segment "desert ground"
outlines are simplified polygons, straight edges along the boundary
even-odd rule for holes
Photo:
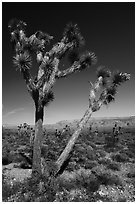
[[[2,192],[2,198],[4,202],[46,202],[50,201],[55,202],[105,202],[135,202],[135,117],[127,117],[125,118],[102,118],[90,120],[80,135],[76,143],[73,151],[63,170],[55,180],[53,184],[49,186],[46,180],[46,172],[43,173],[43,177],[37,186],[31,178],[31,161],[27,160],[31,157],[30,135],[29,132],[25,131],[21,133],[18,132],[17,127],[9,127],[3,126],[2,133],[2,171],[3,175]],[[78,120],[73,121],[62,121],[56,124],[44,126],[43,137],[43,144],[41,149],[41,153],[43,168],[45,163],[52,169],[55,166],[53,165],[65,147],[69,139],[77,127]],[[113,134],[113,128],[116,122],[121,128],[116,142],[112,142]],[[61,134],[55,134],[56,131],[60,133],[67,124],[70,128],[69,131],[66,131]]]

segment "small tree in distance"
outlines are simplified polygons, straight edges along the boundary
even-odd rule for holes
[[[35,105],[35,135],[33,149],[33,155],[32,176],[42,175],[41,164],[41,153],[42,131],[42,126],[44,114],[44,107],[48,105],[48,103],[52,101],[54,97],[53,96],[52,88],[56,81],[56,80],[67,76],[77,71],[81,71],[90,66],[96,64],[97,60],[94,53],[87,52],[80,56],[74,53],[70,56],[72,63],[71,67],[63,71],[59,70],[58,66],[60,61],[65,55],[69,50],[74,51],[75,48],[78,48],[84,44],[84,40],[79,31],[77,25],[68,24],[63,34],[63,37],[59,43],[55,44],[49,52],[45,52],[45,47],[50,41],[53,37],[41,31],[39,31],[29,37],[26,37],[25,30],[26,24],[22,21],[16,21],[14,26],[14,21],[10,22],[9,26],[11,33],[11,38],[16,54],[13,60],[14,63],[21,72],[25,80],[28,90],[34,101]],[[59,173],[65,162],[69,157],[73,149],[75,143],[79,135],[89,119],[91,117],[92,113],[98,111],[104,103],[106,105],[115,100],[115,95],[116,95],[118,86],[124,82],[130,79],[130,75],[126,73],[116,72],[112,73],[104,67],[99,67],[97,70],[97,80],[93,85],[90,81],[91,88],[89,98],[89,106],[84,115],[80,121],[78,127],[74,133],[71,137],[66,147],[58,159],[55,164],[55,168],[54,175],[55,176]],[[35,53],[36,55],[38,66],[38,72],[34,80],[30,73],[30,68],[32,64],[31,53]]]

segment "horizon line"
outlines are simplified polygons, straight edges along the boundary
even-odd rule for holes
[[[90,120],[97,118],[101,118],[99,119],[103,118],[107,118],[105,119],[110,118],[122,118],[135,117],[135,115],[131,115],[129,116],[109,116],[111,117],[107,116],[103,117],[104,116],[96,116],[91,118]],[[51,125],[56,124],[60,122],[67,121],[69,122],[70,121],[80,120],[82,118],[77,119],[72,119],[66,120],[68,119],[60,120],[54,123],[50,123],[44,124],[42,125]],[[2,124],[2,126],[7,125],[12,126],[16,126],[19,124],[13,124],[6,123]],[[28,124],[31,126],[35,126],[35,124]],[[22,124],[25,123],[24,121]]]

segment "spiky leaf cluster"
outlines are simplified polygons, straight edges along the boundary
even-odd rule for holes
[[[12,32],[16,30],[20,31],[21,30],[25,31],[27,24],[23,21],[16,19],[11,19],[8,24],[8,29],[9,27],[10,32]]]
[[[24,22],[20,20],[14,19],[13,19],[9,22],[8,27],[10,31],[11,37],[11,42],[13,46],[14,49],[16,45],[19,41],[21,44],[21,40],[24,44],[25,40],[26,37],[25,36],[25,31],[27,24]]]
[[[122,85],[120,84],[130,79],[130,74],[124,73],[122,73],[118,71],[117,72],[113,74],[112,81],[115,86]]]
[[[30,68],[32,64],[32,60],[31,57],[28,52],[24,52],[24,53],[17,54],[14,58],[13,56],[13,63],[15,67],[21,71],[23,68],[23,70],[27,69],[31,69]]]
[[[63,37],[65,37],[65,42],[67,43],[72,42],[74,43],[74,47],[79,47],[83,45],[84,45],[85,41],[84,43],[84,39],[80,32],[79,28],[78,28],[77,24],[75,24],[73,25],[72,23],[68,23],[66,27],[63,34]]]
[[[52,102],[54,99],[54,95],[52,91],[49,91],[48,94],[45,95],[42,101],[42,105],[44,106],[48,106],[50,102]]]
[[[17,47],[17,43],[20,43],[20,49],[23,50],[23,49],[29,51],[43,51],[45,50],[45,46],[49,43],[52,38],[53,40],[53,37],[48,34],[41,31],[37,31],[34,35],[30,36],[30,38],[26,38],[25,33],[25,29],[27,25],[26,23],[20,20],[14,19],[12,19],[9,23],[8,27],[10,31],[11,35],[11,41],[14,49],[15,47],[17,53],[18,50],[16,48]]]
[[[100,77],[100,75],[103,79],[102,82],[102,86],[104,90],[101,95],[100,98],[100,99],[104,101],[103,103],[106,105],[115,100],[115,96],[117,92],[118,85],[120,85],[124,82],[130,79],[130,74],[118,72],[112,74],[109,70],[104,67],[99,67],[97,71],[97,76]]]
[[[109,69],[108,70],[105,66],[101,66],[97,68],[97,77],[101,77],[100,76],[104,78],[112,76],[111,75],[111,73]]]
[[[92,65],[92,64],[96,64],[97,60],[96,55],[92,52],[93,53],[87,52],[81,56],[80,59],[81,69],[86,69],[84,68]]]
[[[108,85],[110,82],[111,73],[109,69],[108,69],[104,66],[100,66],[97,68],[97,72],[95,73],[97,73],[97,77],[102,77],[103,78],[102,81],[102,86],[104,87],[108,86]]]
[[[18,31],[16,30],[12,32],[11,33],[11,42],[15,45],[19,40],[20,36]]]
[[[117,90],[115,86],[110,86],[112,87],[107,87],[106,90],[107,92],[106,97],[104,101],[105,106],[106,105],[113,101],[115,101],[115,96],[117,92]]]

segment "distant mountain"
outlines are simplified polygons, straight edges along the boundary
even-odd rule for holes
[[[91,118],[88,122],[86,126],[88,126],[92,123],[96,124],[97,125],[103,124],[104,123],[106,125],[113,125],[116,121],[120,123],[121,125],[125,125],[124,124],[129,122],[130,124],[135,125],[135,116],[131,116],[127,117],[97,117]],[[78,123],[79,123],[80,119],[75,119],[73,120],[63,120],[58,122],[54,124],[48,124],[44,125],[44,128],[49,129],[61,129],[65,127],[67,125],[71,126],[72,128],[76,128]],[[17,129],[17,125],[3,124],[2,126],[5,128],[10,129]],[[34,125],[32,125],[30,126],[34,128]]]
[[[109,126],[110,124],[110,126],[114,124],[116,122],[117,122],[121,125],[124,126],[122,125],[127,125],[128,122],[132,125],[134,126],[135,124],[135,116],[131,116],[127,117],[101,117],[91,118],[86,125],[87,126],[88,126],[92,123],[97,125],[104,124]],[[45,128],[50,129],[61,129],[65,127],[67,125],[68,125],[72,128],[76,128],[80,120],[81,119],[76,119],[72,120],[64,120],[60,121],[55,124],[50,124],[44,125]]]

